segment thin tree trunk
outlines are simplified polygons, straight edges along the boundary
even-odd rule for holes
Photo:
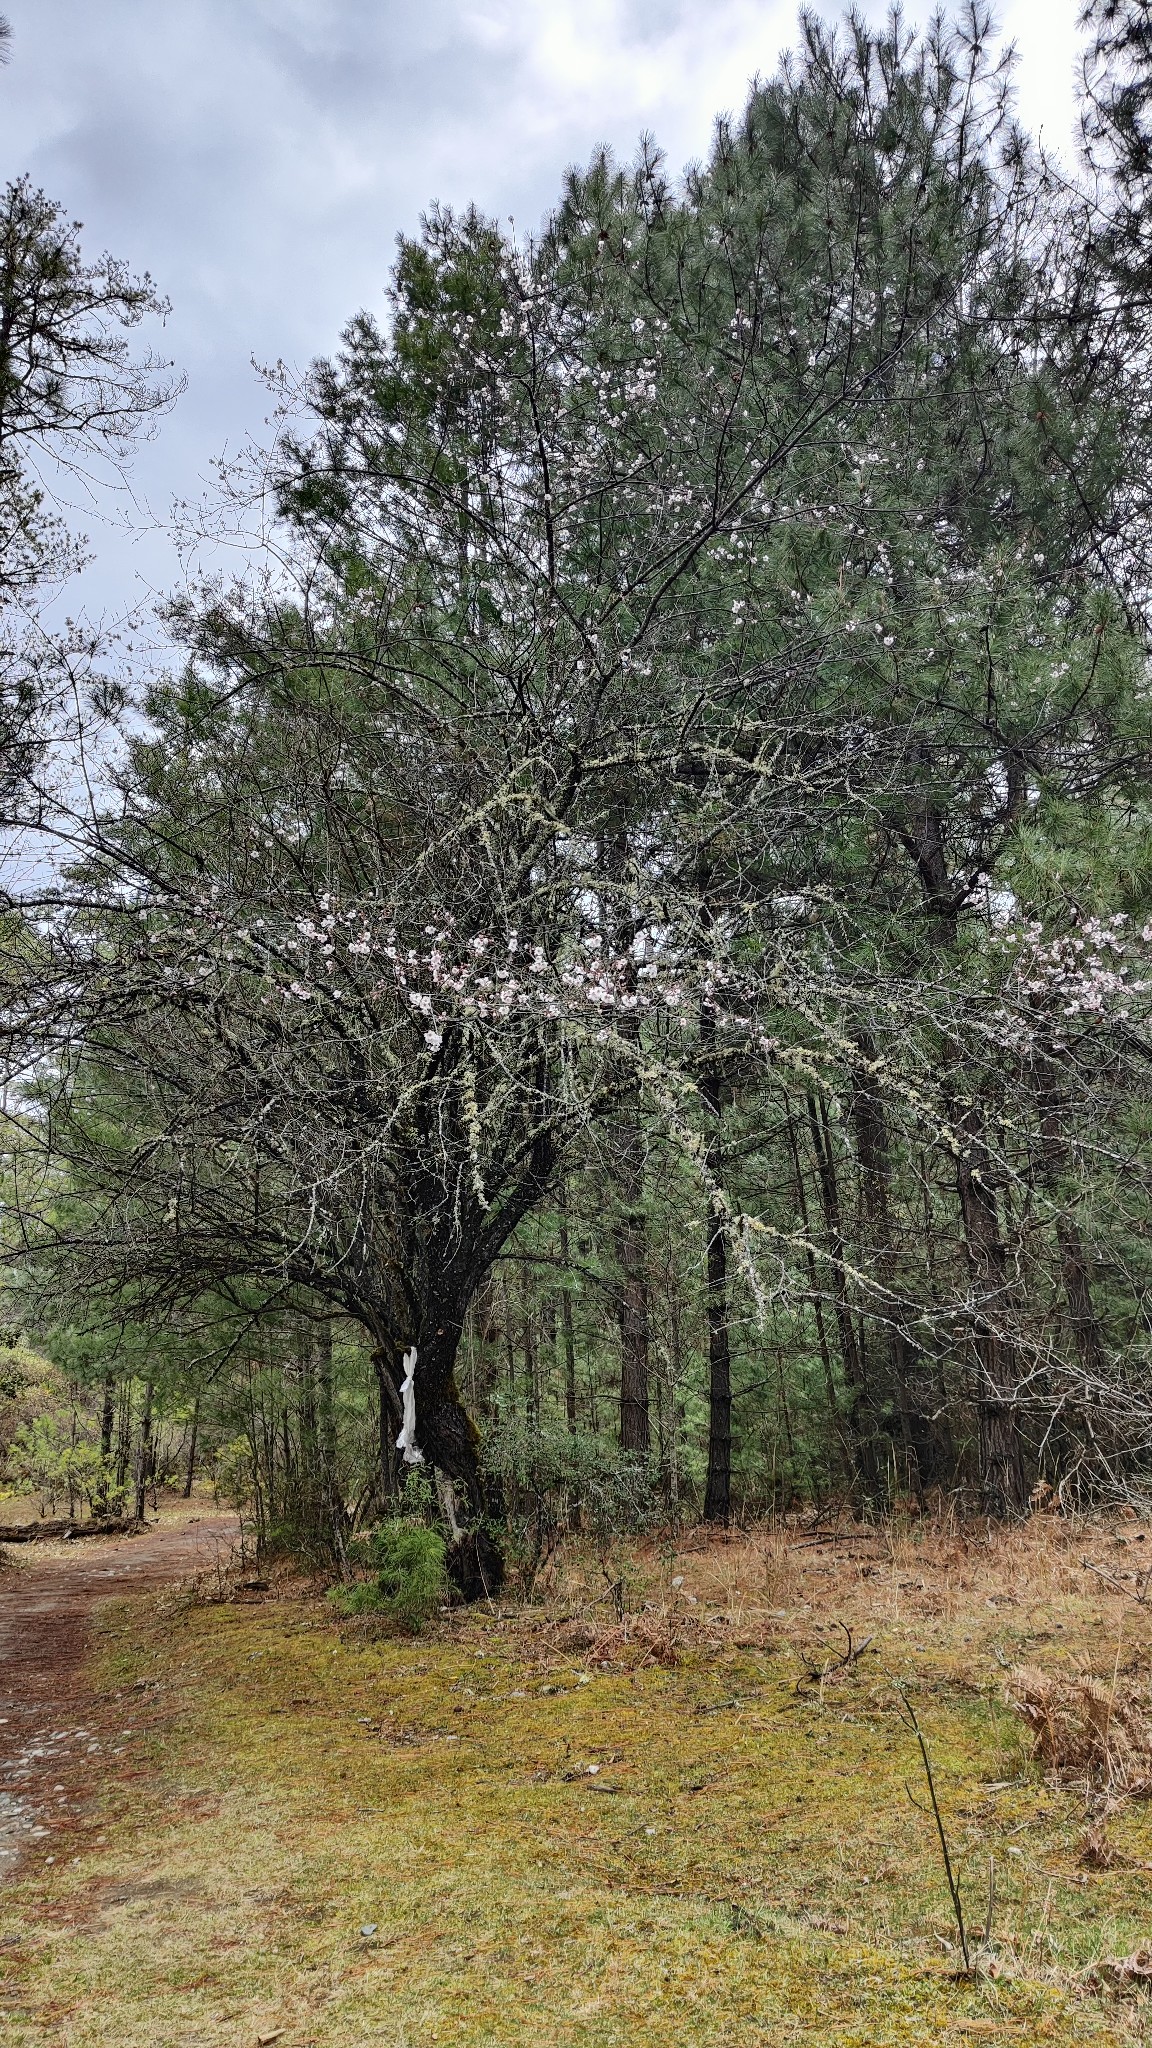
[[[122,1385],[119,1408],[117,1441],[116,1482],[118,1492],[126,1488],[131,1448],[133,1393],[133,1381],[129,1376]]]
[[[710,1199],[706,1219],[706,1318],[709,1368],[709,1416],[707,1470],[703,1516],[706,1521],[727,1526],[731,1516],[732,1408],[727,1259],[727,1246],[723,1218]],[[718,1182],[722,1174],[722,1090],[718,1073],[706,1067],[700,1089],[709,1123],[704,1156],[709,1178]],[[708,1047],[715,1035],[714,1018],[703,1008],[700,1020],[701,1043]]]
[[[94,1506],[101,1513],[106,1513],[108,1505],[109,1478],[115,1417],[115,1377],[109,1372],[103,1379],[100,1444],[101,1456],[101,1471],[98,1490]]]
[[[1017,1406],[1019,1375],[1016,1348],[1005,1328],[1011,1293],[1007,1253],[1003,1241],[982,1110],[974,1094],[958,1113],[953,1101],[946,1104],[957,1138],[956,1179],[968,1267],[984,1299],[975,1316],[974,1341],[980,1486],[988,1509],[999,1514],[1019,1511],[1027,1501],[1025,1462]],[[918,811],[908,817],[899,835],[915,865],[939,950],[951,956],[956,949],[958,905],[961,899],[950,876],[943,819],[934,803],[927,797]],[[1014,765],[1010,772],[1012,809],[1016,815],[1026,798],[1025,781]],[[960,1046],[945,1046],[944,1057],[954,1075],[962,1075],[967,1065]]]
[[[980,1106],[973,1097],[953,1114],[959,1140],[956,1161],[957,1185],[970,1270],[984,1297],[975,1315],[974,1344],[978,1379],[976,1397],[980,1485],[987,1509],[994,1514],[1020,1513],[1027,1503],[1028,1487],[1016,1405],[1020,1376],[1016,1347],[1004,1328],[1011,1304],[1011,1279]]]
[[[195,1396],[191,1427],[191,1431],[183,1495],[186,1500],[191,1498],[194,1479],[200,1408],[200,1395]]]
[[[612,1231],[617,1283],[615,1309],[620,1338],[620,1448],[646,1460],[650,1454],[649,1379],[648,1222],[644,1199],[645,1159],[643,1132],[635,1112],[624,1110],[615,1125],[617,1206]],[[610,947],[617,959],[629,960],[637,928],[630,877],[632,853],[627,816],[622,807],[609,822],[599,850],[607,885],[602,900],[604,926]],[[618,1013],[621,1035],[634,1043],[639,1033],[636,1013]]]
[[[151,1453],[152,1439],[153,1381],[149,1379],[145,1385],[145,1399],[141,1420],[135,1479],[135,1517],[137,1521],[144,1521],[145,1496],[149,1475],[149,1462]]]
[[[384,1346],[378,1345],[372,1356],[377,1382],[378,1439],[378,1488],[381,1505],[385,1505],[395,1497],[397,1486],[397,1455],[395,1444],[401,1425],[403,1414],[399,1390],[400,1375],[391,1368]]]
[[[299,1391],[296,1406],[296,1421],[298,1441],[297,1498],[308,1534],[324,1535],[324,1518],[317,1426],[316,1391],[314,1377],[314,1337],[311,1322],[301,1317],[297,1322],[297,1357],[299,1376]]]
[[[831,1355],[818,1285],[817,1267],[807,1198],[793,1119],[788,1115],[787,1127],[795,1178],[796,1199],[805,1239],[805,1254],[810,1293],[830,1420],[845,1474],[851,1486],[856,1487],[859,1471],[851,1434],[845,1422],[836,1388]]]
[[[1060,1260],[1061,1277],[1074,1344],[1085,1379],[1093,1386],[1098,1386],[1105,1370],[1106,1358],[1102,1329],[1093,1298],[1088,1261],[1079,1227],[1074,1216],[1064,1211],[1057,1219],[1056,1234]]]
[[[712,1212],[709,1217],[706,1256],[706,1311],[709,1365],[709,1421],[707,1473],[703,1519],[727,1526],[731,1516],[732,1434],[732,1403],[727,1274],[727,1244],[722,1220]]]
[[[348,1519],[346,1506],[340,1484],[333,1376],[333,1345],[331,1320],[326,1318],[312,1325],[312,1371],[316,1403],[316,1432],[319,1485],[327,1529],[338,1557],[345,1560]]]
[[[573,1307],[569,1281],[570,1254],[567,1209],[560,1207],[560,1253],[566,1279],[560,1297],[560,1323],[562,1339],[566,1421],[569,1432],[575,1432],[578,1425],[576,1359]]]
[[[868,1034],[861,1032],[856,1043],[862,1060],[854,1078],[853,1111],[860,1176],[861,1235],[876,1283],[890,1298],[872,1321],[870,1337],[861,1325],[860,1350],[865,1358],[871,1348],[877,1364],[867,1375],[869,1386],[892,1404],[899,1420],[908,1480],[923,1502],[925,1473],[922,1469],[921,1445],[927,1450],[927,1429],[913,1382],[914,1347],[909,1341],[899,1295],[899,1265],[892,1205],[892,1170],[891,1143],[885,1104],[877,1082],[875,1048]]]
[[[630,1118],[620,1128],[617,1175],[619,1206],[612,1230],[617,1271],[615,1307],[620,1337],[621,1363],[620,1400],[620,1442],[623,1449],[646,1459],[650,1452],[649,1371],[648,1233],[644,1199],[643,1136],[638,1124]]]
[[[104,1376],[101,1421],[101,1455],[106,1465],[110,1463],[115,1413],[115,1380],[113,1375],[109,1373]]]
[[[874,1497],[880,1489],[881,1480],[864,1363],[859,1347],[852,1315],[845,1266],[846,1253],[835,1161],[826,1109],[811,1094],[807,1098],[807,1115],[821,1198],[830,1261],[834,1313],[845,1380],[851,1403],[850,1418],[857,1465],[865,1490]]]
[[[778,1349],[776,1353],[777,1374],[781,1412],[783,1420],[790,1473],[790,1497],[785,1503],[786,1508],[791,1505],[791,1495],[795,1492],[798,1478],[798,1461],[785,1380],[782,1351]]]
[[[521,1338],[524,1362],[525,1410],[529,1426],[535,1430],[540,1418],[540,1386],[535,1323],[533,1313],[531,1272],[526,1259],[520,1266],[520,1310]]]

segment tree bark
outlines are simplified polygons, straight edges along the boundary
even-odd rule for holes
[[[148,1481],[152,1439],[153,1381],[147,1380],[145,1387],[145,1398],[140,1427],[135,1478],[135,1517],[138,1522],[144,1520],[145,1497]]]
[[[830,1419],[846,1477],[854,1491],[858,1487],[859,1473],[851,1429],[846,1426],[836,1388],[820,1292],[810,1218],[794,1123],[790,1114],[787,1118],[787,1129],[794,1170],[796,1201],[805,1238],[805,1253],[809,1282],[810,1301],[812,1306]]]
[[[452,1542],[447,1561],[450,1574],[466,1600],[495,1596],[504,1582],[503,1557],[484,1521],[490,1506],[479,1465],[477,1432],[460,1399],[454,1370],[464,1322],[461,1314],[442,1312],[439,1317],[424,1317],[417,1341],[416,1394],[416,1442],[427,1464],[451,1484],[453,1508],[464,1533]]]
[[[559,1226],[560,1238],[560,1253],[564,1274],[564,1283],[560,1296],[560,1320],[562,1336],[566,1419],[568,1430],[574,1434],[578,1423],[577,1400],[576,1357],[573,1309],[569,1281],[570,1250],[567,1209],[562,1197]]]
[[[706,1521],[728,1526],[731,1517],[732,1405],[727,1274],[727,1245],[722,1218],[710,1202],[706,1222],[706,1314],[709,1368],[709,1422],[707,1472],[703,1514]],[[705,1157],[711,1175],[718,1179],[722,1170],[721,1128],[722,1106],[720,1080],[714,1071],[708,1071],[702,1080],[701,1093],[711,1122]]]
[[[397,1486],[397,1456],[395,1441],[401,1425],[402,1411],[399,1390],[399,1378],[390,1365],[386,1349],[379,1343],[373,1352],[372,1360],[377,1382],[378,1432],[378,1468],[377,1487],[382,1507],[395,1497]]]
[[[853,1321],[845,1265],[846,1250],[837,1176],[827,1112],[810,1094],[807,1098],[807,1113],[831,1267],[833,1309],[846,1387],[851,1402],[849,1419],[856,1464],[864,1491],[875,1499],[881,1490],[881,1476],[877,1455],[876,1437],[864,1362]]]
[[[861,1031],[856,1041],[861,1060],[854,1077],[853,1112],[859,1168],[863,1249],[876,1282],[890,1298],[873,1317],[870,1332],[861,1331],[861,1352],[873,1357],[866,1376],[874,1397],[890,1403],[898,1421],[909,1479],[921,1499],[934,1467],[932,1432],[915,1381],[916,1348],[909,1338],[899,1294],[899,1261],[892,1203],[892,1148],[884,1099],[877,1081],[875,1047],[868,1033]]]
[[[200,1396],[196,1395],[194,1403],[188,1456],[183,1496],[186,1500],[191,1498],[194,1479],[200,1407]]]
[[[1003,1327],[1011,1301],[1011,1279],[980,1105],[972,1098],[953,1113],[959,1140],[955,1170],[970,1270],[984,1297],[975,1315],[974,1342],[978,1379],[976,1397],[980,1489],[989,1513],[1015,1515],[1027,1506],[1028,1486],[1016,1404],[1020,1378],[1016,1348]]]
[[[112,1445],[115,1416],[115,1379],[113,1374],[107,1373],[103,1380],[100,1442],[102,1466],[98,1493],[94,1506],[101,1513],[107,1512]]]
[[[131,1451],[132,1410],[133,1404],[133,1380],[129,1375],[122,1384],[120,1397],[117,1436],[116,1481],[117,1491],[126,1489]]]
[[[348,1512],[340,1482],[333,1379],[331,1321],[326,1318],[313,1325],[312,1346],[312,1369],[316,1406],[316,1442],[321,1496],[326,1523],[336,1554],[341,1560],[345,1559],[348,1530]]]
[[[530,1268],[526,1260],[520,1266],[520,1317],[524,1370],[525,1413],[530,1427],[535,1430],[540,1421],[540,1376],[536,1327],[533,1312],[532,1284]]]

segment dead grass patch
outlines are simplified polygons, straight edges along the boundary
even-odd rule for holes
[[[1077,1779],[1113,1796],[1144,1798],[1152,1795],[1152,1716],[1147,1685],[1116,1674],[1109,1682],[1085,1673],[1056,1674],[1033,1666],[1021,1666],[1013,1671],[1005,1687],[1006,1700],[1031,1731],[1035,1755],[1054,1773]]]

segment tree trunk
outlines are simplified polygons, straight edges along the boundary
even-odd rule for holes
[[[706,1309],[709,1363],[709,1425],[707,1475],[703,1519],[728,1526],[731,1514],[732,1407],[727,1285],[727,1248],[722,1221],[714,1213],[709,1216],[706,1261]]]
[[[807,1098],[807,1115],[825,1224],[826,1240],[830,1257],[833,1306],[844,1376],[851,1404],[850,1423],[856,1463],[864,1491],[874,1499],[880,1494],[882,1482],[865,1368],[852,1316],[845,1265],[845,1246],[837,1177],[827,1112],[810,1094]]]
[[[869,1035],[861,1031],[856,1042],[861,1061],[854,1078],[853,1112],[860,1177],[861,1242],[863,1254],[870,1262],[873,1279],[889,1298],[874,1314],[869,1331],[861,1330],[861,1352],[873,1359],[866,1376],[874,1395],[891,1404],[899,1423],[909,1481],[922,1501],[925,1482],[933,1477],[937,1460],[932,1424],[924,1413],[915,1373],[917,1350],[909,1338],[903,1305],[899,1299],[900,1265],[892,1203],[892,1150],[885,1103],[877,1080],[875,1047]]]
[[[316,1433],[320,1491],[326,1526],[338,1558],[345,1560],[348,1529],[348,1514],[340,1483],[333,1380],[331,1320],[326,1319],[313,1324],[312,1345],[312,1368],[316,1402]]]
[[[1073,1340],[1084,1377],[1095,1387],[1099,1385],[1105,1369],[1106,1359],[1103,1336],[1092,1293],[1088,1259],[1076,1218],[1065,1212],[1058,1217],[1056,1227],[1061,1276]]]
[[[115,1417],[115,1378],[110,1372],[103,1379],[100,1446],[101,1452],[101,1471],[96,1498],[93,1505],[102,1515],[107,1513],[112,1446]]]
[[[524,1372],[525,1412],[530,1428],[537,1429],[540,1418],[540,1383],[537,1338],[533,1307],[532,1274],[526,1259],[520,1266],[520,1317]]]
[[[200,1398],[198,1394],[195,1398],[191,1426],[191,1432],[183,1496],[186,1500],[191,1498],[194,1478],[197,1446],[200,1405]]]
[[[617,1283],[614,1307],[620,1338],[620,1448],[647,1461],[651,1447],[649,1407],[649,1256],[648,1221],[644,1201],[645,1156],[643,1132],[635,1112],[624,1110],[614,1128],[617,1202],[612,1231]],[[611,950],[618,959],[628,960],[636,933],[631,836],[626,809],[622,806],[608,821],[600,849],[606,884],[601,906],[605,933]],[[635,1044],[639,1030],[637,1013],[617,1013],[621,1036]],[[635,986],[634,967],[628,978]]]
[[[566,1422],[569,1431],[575,1433],[578,1421],[577,1399],[576,1355],[572,1298],[569,1283],[569,1262],[570,1256],[567,1211],[562,1207],[560,1214],[560,1254],[565,1273],[565,1282],[560,1297],[560,1323],[562,1336]]]
[[[391,1368],[385,1348],[378,1344],[371,1357],[377,1380],[378,1412],[378,1466],[377,1489],[382,1508],[395,1497],[397,1486],[397,1454],[395,1446],[402,1420],[402,1409],[399,1391],[400,1375]]]
[[[795,1178],[795,1197],[805,1239],[805,1257],[809,1280],[809,1296],[812,1306],[830,1419],[846,1478],[852,1488],[856,1488],[859,1476],[851,1433],[845,1424],[836,1387],[820,1292],[810,1218],[794,1123],[790,1115],[786,1120]]]
[[[649,1376],[648,1230],[644,1201],[643,1135],[637,1123],[630,1119],[619,1128],[617,1183],[619,1204],[612,1231],[617,1277],[614,1305],[620,1337],[621,1363],[620,1396],[620,1448],[646,1459],[650,1453]]]
[[[975,1315],[974,1343],[978,1380],[976,1395],[980,1486],[986,1506],[994,1514],[1019,1514],[1027,1504],[1028,1486],[1016,1404],[1020,1378],[1016,1347],[1003,1326],[1012,1301],[1009,1262],[1000,1227],[999,1211],[980,1107],[973,1097],[953,1114],[959,1140],[956,1163],[957,1185],[970,1270],[984,1297]]]
[[[447,1560],[450,1574],[466,1600],[495,1596],[504,1581],[503,1557],[484,1521],[490,1506],[479,1465],[477,1433],[460,1400],[454,1369],[463,1326],[463,1315],[443,1311],[439,1317],[425,1315],[418,1338],[415,1380],[416,1442],[425,1462],[451,1486],[445,1517],[463,1531],[452,1543]]]
[[[110,1462],[115,1414],[115,1380],[113,1375],[109,1373],[104,1376],[101,1421],[101,1455],[106,1465]]]
[[[710,1202],[706,1222],[706,1315],[709,1369],[709,1417],[707,1474],[703,1514],[706,1521],[728,1526],[731,1514],[732,1408],[727,1273],[727,1247],[723,1219]],[[710,1175],[718,1180],[722,1171],[721,1130],[722,1105],[719,1079],[713,1071],[705,1073],[701,1090],[711,1125],[705,1156]]]
[[[118,1492],[126,1488],[130,1460],[133,1398],[133,1380],[129,1376],[122,1384],[120,1397],[117,1438],[116,1483]]]
[[[152,1438],[153,1381],[147,1380],[145,1387],[145,1400],[141,1420],[135,1478],[135,1517],[138,1522],[144,1520],[145,1497],[149,1474]]]
[[[991,1316],[978,1306],[974,1327],[979,1474],[984,1501],[992,1513],[1012,1513],[1024,1508],[1028,1496],[1016,1401],[1020,1385],[1016,1348],[1003,1327],[1010,1297],[1009,1272],[980,1106],[974,1095],[958,1115],[946,1092],[945,1099],[958,1142],[956,1164],[957,1186],[968,1265]],[[910,814],[898,834],[914,862],[939,950],[954,955],[958,933],[958,910],[967,886],[957,887],[950,874],[943,817],[927,796],[917,812]],[[944,1046],[944,1057],[952,1073],[962,1075],[966,1065],[960,1046]],[[1014,809],[1025,799],[1024,782],[1012,772]]]

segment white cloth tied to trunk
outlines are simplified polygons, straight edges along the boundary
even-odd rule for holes
[[[423,1454],[416,1442],[415,1431],[416,1424],[414,1379],[417,1360],[417,1349],[414,1345],[404,1355],[402,1362],[405,1375],[400,1389],[402,1402],[402,1426],[395,1445],[402,1454],[404,1463],[411,1466],[425,1463]]]

